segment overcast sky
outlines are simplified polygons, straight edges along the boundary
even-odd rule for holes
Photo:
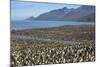
[[[47,12],[52,10],[61,8],[66,7],[70,9],[72,8],[76,8],[80,7],[80,5],[76,5],[62,4],[57,4],[43,3],[29,2],[16,1],[12,1],[11,4],[11,19],[14,20],[22,20],[27,18],[31,16],[37,17],[39,14]]]

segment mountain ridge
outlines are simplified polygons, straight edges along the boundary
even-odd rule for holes
[[[27,20],[45,20],[52,21],[50,20],[54,21],[58,21],[56,20],[63,21],[68,21],[66,20],[70,21],[68,20],[75,21],[95,21],[95,6],[87,6],[83,5],[83,6],[78,7],[80,8],[74,9],[69,9],[66,7],[60,8],[62,9],[57,9],[44,13],[43,13],[36,17],[36,18],[32,16],[26,19]]]

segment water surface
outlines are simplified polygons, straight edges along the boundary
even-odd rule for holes
[[[57,27],[67,25],[81,25],[88,24],[86,25],[90,24],[94,24],[94,22],[78,22],[74,21],[76,22],[70,21],[11,21],[11,29],[18,29],[16,30],[21,29],[25,29],[38,28],[44,28]]]

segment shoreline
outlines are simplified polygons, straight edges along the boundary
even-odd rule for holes
[[[11,33],[13,31],[18,31],[25,30],[38,29],[48,29],[57,28],[69,26],[68,27],[70,26],[73,27],[77,26],[75,27],[80,26],[90,26],[88,25],[92,26],[95,26],[95,24],[81,24],[79,25],[66,25],[54,27],[49,27],[39,28],[35,28],[23,29],[25,28],[21,29],[11,29]]]

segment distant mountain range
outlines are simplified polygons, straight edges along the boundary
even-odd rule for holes
[[[37,17],[36,18],[33,16],[30,17],[24,20],[44,20],[55,21],[59,20],[60,21],[68,21],[66,20],[71,21],[69,20],[74,21],[95,21],[95,6],[87,6],[83,5],[83,6],[78,7],[80,8],[74,9],[69,9],[66,7],[62,7],[64,8],[54,10],[41,14]]]

